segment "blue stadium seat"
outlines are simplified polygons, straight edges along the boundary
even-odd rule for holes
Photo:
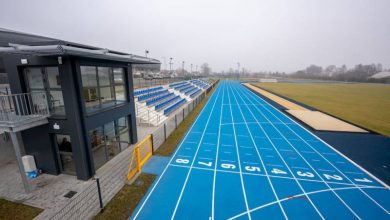
[[[161,90],[163,91],[152,92],[154,93],[149,93],[145,95],[144,95],[138,97],[138,101],[142,101],[147,100],[151,98],[156,97],[156,96],[164,94],[170,92],[167,90]]]
[[[158,105],[155,106],[155,110],[157,110],[157,111],[161,109],[167,105],[180,98],[180,96],[176,96],[174,97],[169,99],[163,102],[158,104]]]
[[[161,96],[159,96],[155,98],[151,99],[146,102],[146,105],[149,106],[164,100],[167,98],[174,96],[174,93],[167,93],[169,94],[165,94]]]
[[[171,106],[165,109],[164,110],[164,114],[167,115],[172,112],[172,111],[176,109],[180,106],[184,104],[186,101],[186,99],[181,99],[181,100],[177,102]]]

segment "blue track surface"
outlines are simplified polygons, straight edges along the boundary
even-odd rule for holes
[[[183,140],[166,168],[152,186],[131,217],[135,219],[288,219],[390,219],[390,190],[356,165],[278,110],[237,82],[222,81]]]

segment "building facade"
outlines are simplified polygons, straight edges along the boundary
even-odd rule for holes
[[[0,52],[12,94],[41,94],[47,101],[50,114],[47,119],[47,123],[20,131],[20,137],[23,143],[23,154],[33,155],[38,168],[43,170],[43,172],[56,175],[62,173],[76,175],[78,179],[86,180],[92,177],[98,168],[132,144],[137,142],[136,118],[134,107],[132,65],[146,63],[159,63],[159,61],[103,49],[63,41],[43,39],[43,42],[36,41],[28,43],[28,35],[22,45],[11,45],[17,41],[7,45],[1,45]]]

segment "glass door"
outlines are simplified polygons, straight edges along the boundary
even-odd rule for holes
[[[57,147],[58,152],[60,169],[62,173],[65,173],[75,175],[76,173],[75,169],[75,165],[73,156],[72,145],[71,140],[69,135],[67,135],[55,134],[55,140]]]

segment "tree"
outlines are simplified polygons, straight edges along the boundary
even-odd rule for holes
[[[203,63],[201,66],[201,74],[205,76],[206,76],[210,75],[212,71],[211,72],[211,68],[208,63]]]
[[[306,73],[309,75],[320,75],[322,72],[322,67],[314,65],[310,65],[310,66],[306,68]]]

